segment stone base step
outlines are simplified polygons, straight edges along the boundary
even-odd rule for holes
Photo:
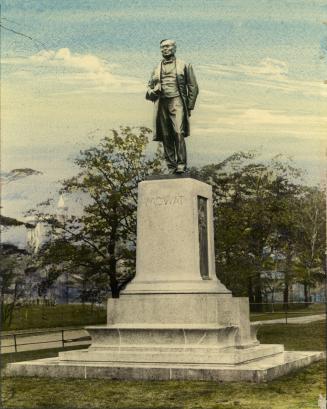
[[[244,349],[232,348],[200,348],[188,346],[184,348],[180,345],[175,348],[161,346],[161,347],[149,345],[148,347],[122,346],[119,348],[97,348],[91,347],[87,350],[79,351],[67,351],[59,353],[59,357],[60,361],[70,362],[77,361],[93,362],[130,363],[136,365],[139,363],[172,364],[212,364],[235,365],[283,353],[284,349],[283,345],[272,345],[266,344]]]
[[[5,373],[8,376],[32,376],[62,378],[76,378],[83,379],[94,378],[124,380],[192,380],[215,381],[239,381],[262,382],[268,381],[310,364],[315,361],[323,359],[325,353],[321,352],[301,351],[288,351],[275,356],[266,358],[243,364],[233,366],[206,364],[170,364],[140,363],[134,364],[128,363],[84,362],[71,362],[61,361],[57,358],[51,358],[31,361],[12,363],[7,366]]]
[[[158,345],[164,345],[168,346],[172,344],[180,345],[180,347],[186,347],[190,345],[207,345],[213,347],[227,347],[236,345],[239,332],[239,328],[235,325],[228,325],[224,326],[211,324],[191,324],[187,325],[173,324],[158,325],[150,324],[113,324],[109,326],[90,326],[86,328],[92,339],[92,347],[102,348],[103,347],[114,346],[119,347],[123,345],[141,346]],[[242,342],[250,342],[250,336]]]

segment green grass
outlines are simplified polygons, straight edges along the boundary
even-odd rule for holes
[[[326,310],[325,304],[321,303],[320,304],[316,303],[317,304],[312,304],[302,308],[300,304],[292,305],[291,303],[287,312],[287,317],[290,318],[302,316],[306,316],[320,314],[325,314]],[[260,313],[252,312],[250,314],[250,321],[259,321],[277,319],[281,319],[279,318],[285,319],[285,313],[283,310],[283,306],[276,304],[275,307],[275,312],[268,311]],[[271,305],[269,305],[265,308],[271,308]]]
[[[15,353],[8,353],[0,355],[0,369],[4,369],[7,363],[18,362],[30,360],[55,357],[59,355],[57,354],[62,351],[72,350],[79,349],[85,349],[85,346],[71,346],[68,348],[55,348],[43,350],[27,351]]]
[[[90,305],[74,304],[66,304],[68,305],[44,306],[24,306],[16,308],[10,327],[4,326],[1,330],[18,330],[42,328],[51,328],[71,326],[80,326],[106,323],[106,310],[101,307],[91,307]]]
[[[318,362],[306,368],[268,383],[259,384],[241,383],[225,383],[190,381],[126,381],[59,379],[35,378],[3,378],[3,386],[4,408],[51,408],[62,409],[66,408],[137,409],[276,409],[318,409],[317,401],[320,393],[325,394],[325,362]],[[325,322],[315,322],[307,325],[286,325],[282,324],[262,326],[259,330],[258,336],[261,342],[268,343],[284,343],[286,349],[309,350],[317,349],[321,350],[325,348]],[[23,360],[41,357],[55,356],[56,350],[13,354],[8,354],[7,363],[13,359]]]
[[[106,310],[101,307],[91,307],[90,305],[74,304],[67,305],[45,306],[24,306],[16,308],[11,326],[3,326],[2,331],[13,330],[35,329],[78,326],[101,324],[106,322]],[[325,312],[325,308],[324,304],[313,304],[308,307],[290,311],[289,317],[302,316],[310,314],[320,314]],[[265,313],[251,313],[251,321],[266,320],[286,317],[283,312],[279,312],[273,313],[267,312]],[[275,307],[278,309],[278,305]]]
[[[279,343],[284,345],[286,350],[326,350],[326,321],[317,321],[309,324],[269,324],[259,327],[258,332],[258,338],[261,343]]]
[[[6,408],[63,408],[143,409],[147,408],[156,409],[248,409],[317,409],[318,394],[324,392],[324,367],[323,363],[314,364],[297,374],[284,377],[266,384],[246,384],[242,383],[226,384],[211,382],[187,381],[166,381],[130,382],[98,380],[46,379],[21,378],[16,380],[14,384],[4,383],[4,394],[7,399],[5,403]]]

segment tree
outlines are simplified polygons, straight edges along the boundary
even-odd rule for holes
[[[42,217],[52,226],[52,240],[42,249],[44,264],[51,266],[49,274],[50,284],[64,271],[68,271],[72,274],[78,274],[82,277],[80,281],[86,286],[83,297],[87,294],[94,294],[96,283],[103,288],[106,284],[106,290],[110,290],[113,298],[117,298],[121,290],[135,273],[137,187],[139,182],[143,181],[150,174],[161,173],[163,160],[160,149],[150,159],[145,152],[150,130],[144,127],[138,128],[137,132],[129,127],[122,127],[118,130],[113,130],[111,135],[104,137],[97,147],[93,147],[81,152],[75,163],[79,168],[79,172],[76,176],[64,181],[62,191],[67,195],[78,195],[84,199],[85,205],[81,216],[74,215],[59,221],[56,215],[43,213]],[[88,286],[92,282],[92,291]]]
[[[217,272],[220,279],[237,295],[248,295],[251,303],[263,303],[263,286],[262,274],[267,268],[271,268],[271,257],[275,251],[279,251],[276,238],[280,236],[281,222],[289,210],[288,206],[289,200],[298,194],[300,173],[298,169],[293,168],[291,163],[282,161],[278,156],[266,163],[262,163],[257,160],[255,153],[246,153],[240,152],[232,155],[220,164],[205,166],[199,171],[193,170],[201,178],[213,186]]]
[[[158,151],[151,160],[145,156],[148,129],[140,127],[138,135],[130,128],[122,128],[101,140],[99,146],[83,151],[76,162],[80,169],[78,175],[64,182],[62,191],[70,195],[82,195],[85,205],[81,216],[71,216],[63,220],[49,214],[44,216],[52,226],[53,240],[48,242],[42,251],[45,264],[48,268],[48,274],[43,283],[43,291],[54,283],[60,274],[68,271],[71,278],[80,288],[82,301],[96,302],[110,291],[113,297],[118,297],[121,290],[133,276],[135,267],[137,186],[147,175],[162,172],[162,154]],[[280,289],[283,272],[284,302],[288,302],[289,287],[296,278],[295,259],[303,262],[308,242],[302,249],[298,241],[300,235],[299,220],[305,221],[301,214],[305,188],[301,182],[301,172],[292,166],[291,162],[277,157],[264,163],[260,162],[255,154],[239,152],[220,163],[191,169],[191,174],[212,185],[215,229],[216,262],[218,277],[236,295],[249,296],[250,302],[260,304],[269,289]],[[307,233],[311,227],[309,220],[303,227]],[[311,268],[311,279],[314,274]]]
[[[24,295],[24,274],[26,266],[26,258],[27,256],[25,251],[19,249],[13,245],[2,244],[1,247],[0,281],[0,319],[3,328],[5,327],[9,328],[12,321],[14,311],[17,305],[18,300]]]
[[[316,187],[304,188],[298,204],[297,218],[298,220],[298,227],[295,245],[296,256],[295,265],[297,281],[304,285],[304,297],[306,303],[310,301],[309,293],[311,286],[318,282],[322,282],[324,278],[324,271],[323,271],[325,255],[326,221],[326,213],[324,193]]]

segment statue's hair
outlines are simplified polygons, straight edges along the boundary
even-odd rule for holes
[[[167,41],[171,41],[175,47],[176,45],[176,44],[175,40],[168,39],[164,39],[160,41],[160,46],[163,42]]]

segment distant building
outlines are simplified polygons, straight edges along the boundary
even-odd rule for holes
[[[284,279],[285,273],[282,271],[265,271],[260,274],[263,284],[264,296],[265,302],[270,303],[279,303],[283,302],[284,298]],[[289,302],[305,302],[304,285],[298,282],[290,283],[289,290]],[[325,288],[324,284],[318,284],[314,287],[310,287],[309,294],[310,302],[325,302]]]
[[[27,248],[30,252],[37,253],[45,242],[51,238],[50,233],[50,228],[45,221],[39,221],[36,216],[29,216],[25,218],[26,223],[31,227],[26,228],[26,244]],[[64,222],[67,217],[68,212],[68,208],[65,204],[63,196],[61,194],[57,204],[56,215],[60,222]]]
[[[68,212],[68,206],[66,206],[63,195],[61,193],[57,206],[57,217],[59,221],[63,223],[67,218]]]
[[[26,227],[26,247],[29,252],[33,253],[37,253],[46,241],[49,230],[48,226],[43,222],[37,221],[35,217],[32,216],[25,219],[31,227]]]
[[[28,254],[35,254],[39,252],[44,244],[51,239],[51,228],[46,221],[41,221],[35,216],[27,216],[22,225],[6,227],[2,233],[2,242]],[[40,297],[38,290],[40,282],[46,277],[48,273],[46,269],[39,269],[25,272],[24,283],[24,301],[38,302],[43,298],[54,303],[63,303],[72,302],[78,300],[79,294],[78,288],[70,281],[68,275],[64,274],[57,279],[54,285],[49,288],[45,297]],[[60,195],[55,212],[57,218],[60,222],[64,222],[68,214],[68,207],[65,203],[63,195]]]

